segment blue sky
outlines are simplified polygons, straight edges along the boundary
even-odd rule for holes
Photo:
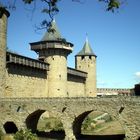
[[[133,88],[136,83],[140,82],[140,24],[140,7],[139,9],[140,1],[138,0],[126,0],[126,1],[117,12],[113,13],[105,11],[105,5],[100,3],[95,0],[82,0],[83,4],[76,3],[71,0],[62,0],[59,4],[60,12],[55,18],[60,31],[63,37],[74,44],[74,49],[73,53],[69,55],[68,60],[68,66],[73,67],[75,62],[74,56],[81,50],[84,44],[87,32],[89,41],[95,54],[97,55],[97,86],[107,88]],[[35,25],[39,25],[40,21],[45,18],[45,15],[38,13],[40,9],[41,5],[36,5],[36,9],[33,13],[28,9],[32,7],[24,6],[21,0],[16,3],[17,7],[15,11],[11,11],[11,16],[9,17],[8,30],[8,44],[9,49],[26,56],[37,58],[37,56],[34,52],[30,51],[29,43],[39,41],[43,36],[46,30],[35,32]],[[0,1],[6,3],[8,0],[2,0]]]

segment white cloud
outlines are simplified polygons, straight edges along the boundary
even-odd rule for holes
[[[136,77],[140,78],[140,72],[136,72],[135,75]]]

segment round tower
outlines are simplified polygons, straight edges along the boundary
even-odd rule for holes
[[[97,57],[92,50],[92,49],[89,43],[88,39],[87,37],[84,45],[82,49],[75,57],[75,63],[76,61],[75,67],[77,70],[81,70],[82,71],[87,72],[87,76],[85,86],[85,96],[90,97],[95,97],[96,95],[96,57]]]
[[[39,60],[43,60],[45,62],[49,64],[49,70],[47,75],[48,85],[48,91],[45,92],[47,92],[49,97],[66,97],[67,95],[67,58],[68,54],[72,52],[72,50],[73,44],[68,42],[64,39],[61,36],[56,24],[55,20],[53,20],[49,29],[48,30],[47,34],[46,32],[45,34],[41,41],[33,43],[31,43],[31,49],[37,52],[39,56]]]
[[[9,13],[0,3],[0,96],[3,97],[4,95],[5,85],[6,79],[5,75],[6,76],[5,74],[6,70],[6,50],[7,44],[6,46],[7,42],[7,16],[8,18],[10,14]]]

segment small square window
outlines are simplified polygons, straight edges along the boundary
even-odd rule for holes
[[[81,60],[83,60],[85,57],[86,56],[81,56]]]

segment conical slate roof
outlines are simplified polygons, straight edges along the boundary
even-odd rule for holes
[[[93,51],[89,43],[88,39],[87,37],[84,45],[82,49],[76,56],[89,56],[87,55],[92,56],[96,56]]]
[[[41,41],[55,41],[62,40],[62,38],[57,26],[55,20],[53,20],[49,29],[49,32],[46,32]]]

